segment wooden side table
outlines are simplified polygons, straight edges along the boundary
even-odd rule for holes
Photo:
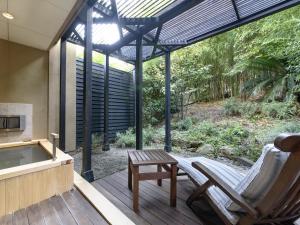
[[[162,184],[162,179],[171,178],[170,191],[170,204],[172,207],[176,207],[176,187],[177,179],[176,181],[177,169],[177,161],[172,157],[163,151],[155,150],[129,150],[128,153],[128,188],[133,191],[133,208],[135,212],[138,212],[139,185],[139,181],[146,180],[157,180],[157,183],[160,187]],[[150,165],[157,165],[157,172],[151,172],[141,173],[139,170],[139,166],[147,166]],[[132,175],[133,177],[133,187],[132,184]],[[163,172],[162,168],[165,170]]]

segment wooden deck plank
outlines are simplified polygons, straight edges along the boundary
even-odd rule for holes
[[[109,191],[110,193],[116,197],[128,207],[132,210],[133,210],[132,203],[132,199],[128,198],[125,193],[121,192],[113,186],[112,186],[104,180],[100,179],[102,180],[97,180],[96,183],[100,185],[105,189]],[[141,216],[144,219],[151,224],[160,224],[165,225],[168,224],[164,222],[159,219],[154,215],[150,212],[152,211],[142,207],[141,205],[141,209],[140,211],[137,215]]]
[[[93,224],[102,225],[108,225],[108,224],[104,219],[96,210],[93,206],[89,204],[85,198],[76,190],[72,191],[74,192],[70,192],[74,195],[73,196],[78,200],[76,201],[81,203],[80,205],[83,211],[86,213]]]
[[[173,221],[173,224],[180,224],[197,225],[199,224],[198,219],[195,221],[189,217],[185,215],[182,211],[182,207],[179,211],[177,208],[170,207],[169,202],[169,198],[158,198],[156,194],[150,189],[142,188],[141,186],[140,193],[141,204],[144,198],[144,204],[150,204],[150,203],[155,206],[154,211],[159,215],[163,214],[170,222]],[[125,179],[120,178],[117,174],[115,174],[110,177],[114,180],[113,184],[114,184],[118,183],[119,187],[123,189],[127,189],[127,180]],[[139,182],[142,183],[146,183],[144,182]]]
[[[27,208],[26,211],[28,219],[29,224],[32,225],[45,225],[44,217],[43,216],[40,209],[38,204],[34,204],[36,205],[33,205]]]
[[[20,209],[22,210],[19,210],[13,214],[13,225],[29,225],[29,223],[26,211],[25,209]]]
[[[12,221],[13,215],[11,214],[4,216],[1,218],[0,219],[0,224],[3,225],[11,225],[14,223]]]
[[[107,225],[109,224],[87,199],[76,189],[72,190],[74,191],[70,191],[43,201],[39,203],[26,208],[27,209],[22,209],[3,217],[0,217],[0,225]],[[141,224],[144,225],[150,225],[148,224]]]
[[[144,194],[140,194],[139,199],[140,201],[140,207],[142,207],[150,212],[162,221],[168,224],[169,223],[176,225],[180,225],[183,224],[175,214],[172,210],[169,205],[164,206],[147,195],[148,194],[142,193]],[[126,186],[121,184],[114,178],[110,179],[104,178],[105,181],[119,190],[119,192],[123,192],[130,199],[131,203],[133,198],[132,193]],[[140,193],[143,191],[141,189]]]
[[[132,202],[132,192],[127,188],[128,177],[127,170],[122,171],[114,174],[94,182],[93,185],[118,207],[122,211],[131,219],[135,222],[137,217],[149,224],[169,224],[202,225],[204,224],[192,211],[186,204],[185,201],[195,188],[191,181],[187,179],[182,180],[182,178],[178,179],[177,208],[170,207],[169,203],[170,183],[170,179],[163,180],[163,184],[162,187],[157,186],[157,181],[140,181],[140,193],[139,197],[140,201],[140,209],[138,213],[133,213]],[[157,168],[151,167],[143,168],[141,170],[147,172]],[[127,211],[131,209],[131,213]]]
[[[152,225],[149,223],[144,219],[140,216],[135,213],[125,204],[112,194],[97,183],[93,183],[93,184],[97,189],[98,190],[118,208],[137,225]]]
[[[66,206],[64,201],[62,200],[60,196],[54,196],[56,197],[52,197],[50,200],[51,203],[55,209],[55,210],[58,214],[59,218],[62,223],[62,224],[67,225],[78,225],[77,223],[71,214],[69,210]]]
[[[79,224],[93,225],[108,225],[108,224],[97,212],[92,206],[88,204],[84,198],[80,199],[78,198],[80,197],[76,196],[75,195],[76,190],[71,192],[67,192],[63,194],[63,198],[65,201],[73,216]]]
[[[66,192],[68,193],[64,193],[62,196],[64,200],[72,215],[76,221],[79,225],[93,225],[93,224],[89,219],[88,215],[83,211],[82,212],[81,207],[76,200],[72,195],[71,192]]]
[[[74,182],[75,186],[85,198],[89,199],[89,201],[97,210],[110,224],[115,225],[134,225],[134,223],[123,213],[114,205],[101,193],[93,186],[81,177],[78,173],[74,172]]]
[[[58,214],[52,205],[49,200],[44,200],[39,204],[40,206],[41,212],[44,218],[46,224],[49,225],[63,225],[63,224],[58,215]]]
[[[148,182],[140,182],[140,185],[142,189],[143,190],[147,193],[152,196],[152,198],[163,201],[165,203],[169,203],[169,192],[165,191],[162,191],[162,188],[159,188],[151,183],[147,181]],[[180,214],[181,213],[188,217],[196,222],[200,221],[199,220],[186,204],[184,200],[178,198],[177,201],[177,206],[180,210]],[[123,180],[123,182],[127,182],[127,180],[126,176],[123,176],[119,173],[117,173],[115,174],[118,179]]]

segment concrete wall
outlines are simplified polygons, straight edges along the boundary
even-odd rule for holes
[[[68,43],[67,46],[67,56],[66,87],[66,129],[65,135],[66,147],[66,151],[70,151],[75,150],[76,146],[76,48],[74,44]],[[49,52],[49,116],[49,134],[53,132],[55,133],[59,133],[59,103],[60,71],[60,43],[58,42]]]
[[[47,138],[48,128],[48,64],[49,60],[47,51],[43,51],[17,44],[0,39],[0,103],[21,103],[32,104],[33,112],[32,136],[34,139],[39,138]]]

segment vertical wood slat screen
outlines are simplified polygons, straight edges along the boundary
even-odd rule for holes
[[[110,68],[109,89],[109,139],[112,140],[115,138],[117,132],[124,132],[130,127],[134,127],[134,119],[135,97],[133,77],[131,73],[126,72],[112,68]],[[102,137],[104,128],[104,66],[99,64],[93,63],[92,92],[92,114],[93,112],[92,121],[92,133],[99,133]],[[77,59],[76,62],[76,146],[80,147],[83,140],[83,59]]]

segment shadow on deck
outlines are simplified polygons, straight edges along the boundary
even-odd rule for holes
[[[157,186],[156,181],[140,181],[139,204],[139,213],[137,214],[133,212],[132,203],[132,192],[128,189],[127,182],[127,170],[122,171],[98,180],[92,183],[95,188],[97,189],[128,217],[135,223],[139,225],[149,224],[157,225],[162,224],[183,225],[181,224],[190,225],[199,225],[203,224],[200,220],[185,203],[185,201],[192,192],[194,188],[193,183],[188,179],[184,177],[179,177],[177,183],[177,207],[175,208],[170,207],[169,202],[170,202],[169,195],[170,186],[169,179],[163,180],[162,187]]]

